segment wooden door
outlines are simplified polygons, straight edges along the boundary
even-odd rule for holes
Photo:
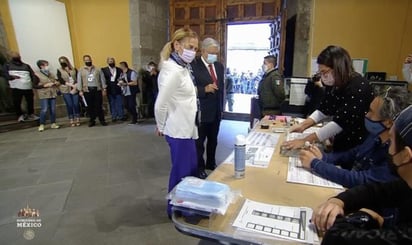
[[[258,23],[265,22],[272,23],[274,19],[283,21],[281,15],[281,4],[282,0],[257,0],[252,2],[247,0],[210,0],[206,1],[202,0],[170,0],[170,33],[172,33],[177,29],[185,26],[189,27],[198,33],[200,40],[209,37],[216,39],[221,44],[220,55],[220,60],[224,65],[226,62],[226,42],[227,24],[235,24]],[[282,45],[282,37],[280,36],[280,41],[279,45],[273,47],[273,51],[279,58],[279,65],[283,61],[282,56],[284,52],[284,45]],[[281,35],[285,25],[279,25],[280,35]],[[279,68],[284,67],[281,64]]]
[[[176,30],[182,27],[189,27],[199,35],[199,41],[207,37],[211,37],[215,39],[221,43],[223,31],[220,22],[223,16],[222,9],[222,0],[210,0],[206,1],[196,0],[170,0],[170,35]]]

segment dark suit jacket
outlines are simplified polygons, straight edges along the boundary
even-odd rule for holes
[[[214,93],[205,93],[205,86],[214,83],[209,72],[209,68],[205,66],[204,62],[202,61],[201,57],[196,57],[194,61],[191,64],[195,81],[197,88],[198,93],[198,97],[200,101],[201,115],[201,122],[207,123],[212,122],[216,120],[221,120],[221,114],[223,110],[224,102],[224,74],[225,70],[223,65],[219,62],[215,62],[214,65],[218,82],[218,86],[219,90]]]
[[[113,82],[111,82],[111,74],[110,69],[109,67],[105,67],[101,69],[105,77],[106,82],[107,86],[107,92],[108,96],[110,94],[115,95],[122,94],[122,92],[120,86],[117,85],[118,81],[119,78],[122,73],[122,71],[120,68],[116,67],[116,74],[115,81]]]

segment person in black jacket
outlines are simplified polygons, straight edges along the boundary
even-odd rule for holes
[[[359,145],[365,140],[367,133],[364,124],[364,116],[368,112],[369,106],[374,97],[372,88],[367,80],[360,74],[354,71],[351,58],[348,52],[340,46],[329,46],[318,55],[317,61],[322,82],[325,86],[325,93],[318,109],[314,112],[302,123],[291,128],[291,132],[301,132],[310,127],[331,117],[332,121],[327,124],[317,131],[302,139],[289,141],[284,143],[285,149],[294,149],[302,147],[306,141],[312,142],[317,141],[324,141],[328,139],[332,139],[334,152],[339,152],[348,150],[355,145]],[[343,163],[341,166],[347,169],[352,167],[351,163]]]
[[[391,144],[388,152],[392,170],[402,178],[392,182],[363,185],[350,189],[330,199],[318,207],[313,213],[312,221],[320,231],[326,231],[322,244],[349,244],[353,245],[360,244],[364,245],[369,244],[412,244],[412,133],[412,105],[400,113],[390,131]],[[382,216],[378,213],[384,208],[396,208],[397,212],[388,217]]]
[[[225,72],[223,64],[217,61],[217,57],[219,50],[219,43],[215,40],[211,38],[206,38],[202,43],[201,49],[202,55],[194,60],[191,64],[199,98],[200,104],[201,119],[198,127],[199,137],[196,141],[196,144],[198,157],[199,177],[206,178],[205,168],[207,169],[214,170],[216,166],[215,154],[217,145],[217,140],[224,103],[224,72]],[[206,157],[206,163],[203,157],[204,151],[205,151],[204,144],[207,138]]]
[[[123,101],[122,93],[121,88],[118,84],[118,80],[122,73],[122,70],[118,67],[116,67],[115,60],[113,57],[108,57],[107,62],[108,66],[101,69],[104,75],[107,85],[107,94],[110,106],[110,110],[113,122],[116,122],[118,120],[124,120]]]
[[[143,101],[145,101],[147,105],[147,115],[145,115],[149,118],[153,118],[154,116],[154,107],[156,99],[158,93],[158,89],[157,80],[159,71],[158,70],[157,65],[155,62],[151,61],[146,65],[146,70],[142,70],[141,75],[142,79]]]
[[[12,93],[14,108],[18,118],[17,121],[22,122],[27,119],[32,120],[37,120],[40,118],[34,114],[34,101],[33,84],[37,84],[39,82],[39,78],[35,74],[31,67],[27,63],[22,62],[20,54],[16,52],[10,52],[11,60],[4,67],[4,76],[9,83]],[[24,96],[27,106],[27,115],[24,115],[21,107],[21,103]]]

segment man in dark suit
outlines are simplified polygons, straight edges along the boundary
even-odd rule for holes
[[[110,110],[113,122],[120,120],[124,120],[123,100],[121,88],[118,84],[118,80],[121,74],[122,74],[122,70],[118,67],[116,67],[115,63],[115,59],[110,56],[107,60],[108,67],[101,68],[107,83],[107,94],[110,106]]]
[[[200,103],[201,119],[198,127],[199,137],[196,142],[198,160],[199,178],[206,178],[207,176],[205,169],[215,170],[216,164],[215,154],[217,145],[217,139],[223,110],[224,100],[224,68],[223,64],[217,61],[217,56],[219,52],[220,45],[217,41],[211,38],[207,38],[202,42],[201,51],[201,56],[197,58],[191,63],[196,84]],[[206,162],[203,156],[205,149],[204,143],[207,138],[206,153]]]

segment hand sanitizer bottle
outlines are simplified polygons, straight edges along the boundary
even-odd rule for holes
[[[238,135],[237,137],[236,135],[236,140],[234,148],[235,159],[234,168],[235,174],[235,178],[243,178],[245,175],[245,164],[246,144],[246,139],[244,135]]]

